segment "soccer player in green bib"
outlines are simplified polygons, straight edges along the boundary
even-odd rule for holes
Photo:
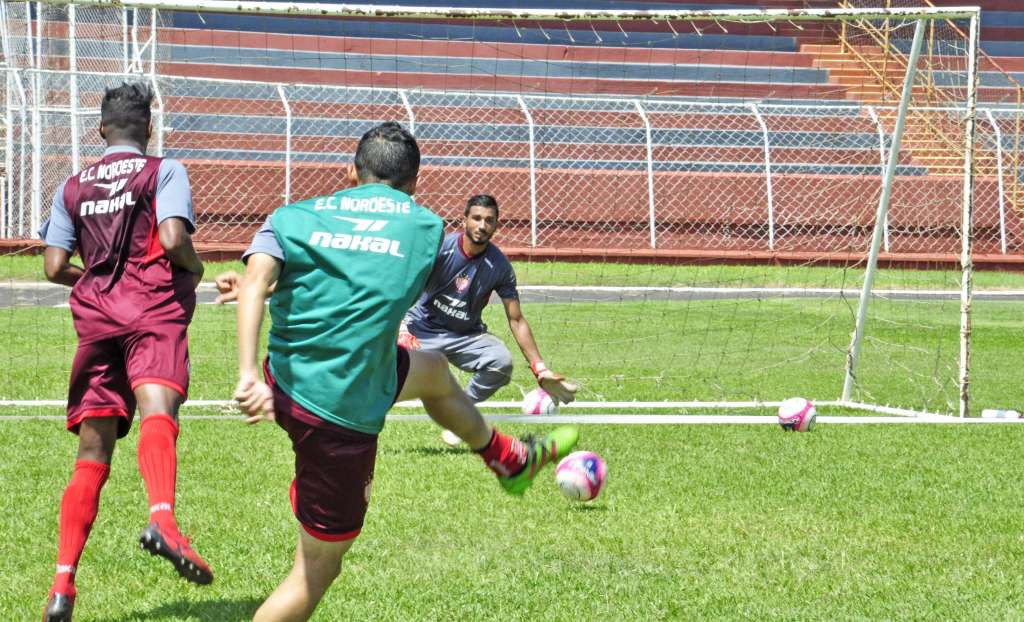
[[[419,295],[432,268],[443,233],[443,220],[413,200],[421,158],[416,140],[397,123],[384,123],[368,131],[360,140],[349,174],[356,187],[279,208],[268,219],[243,257],[247,269],[238,297],[239,382],[234,396],[251,423],[271,418],[289,434],[296,457],[290,499],[300,527],[295,562],[289,575],[255,613],[254,622],[307,620],[341,568],[341,560],[361,530],[370,495],[378,439],[386,414],[395,401],[420,398],[430,417],[474,448],[509,494],[523,494],[542,467],[567,455],[577,441],[576,427],[560,427],[543,437],[516,439],[489,426],[452,376],[443,354],[407,350],[395,344],[398,327],[405,313]],[[266,299],[270,293],[271,329],[263,382],[258,377],[258,345]]]

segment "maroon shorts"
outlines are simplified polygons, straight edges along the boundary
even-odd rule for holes
[[[306,532],[320,540],[333,542],[353,539],[360,533],[368,506],[372,484],[377,444],[377,435],[362,433],[325,421],[291,399],[273,380],[268,362],[264,362],[265,379],[273,391],[276,422],[289,434],[295,454],[295,477],[290,488],[290,498],[294,514]],[[409,354],[399,346],[397,365],[398,384],[396,394],[400,393],[408,372]]]
[[[67,429],[77,434],[82,420],[91,417],[119,416],[118,437],[124,437],[130,429],[136,406],[133,390],[140,385],[150,383],[166,385],[185,397],[189,383],[189,363],[187,325],[183,323],[162,323],[139,329],[132,333],[79,345],[72,365],[67,412]]]

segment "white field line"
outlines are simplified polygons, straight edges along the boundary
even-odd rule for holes
[[[861,289],[855,288],[752,287],[709,287],[687,286],[589,286],[559,285],[519,285],[518,289],[524,291],[569,293],[573,292],[636,293],[750,293],[783,295],[788,294],[807,294],[859,296]],[[873,295],[881,296],[890,295],[919,295],[923,297],[950,296],[960,296],[960,290],[911,289],[874,289]],[[34,281],[10,281],[7,286],[13,289],[40,290],[60,290],[67,289],[62,286],[46,282]],[[994,297],[1024,297],[1024,290],[994,290],[976,289],[973,293]],[[197,289],[207,291],[217,291],[214,283],[204,282]]]
[[[649,410],[713,409],[777,408],[783,401],[664,401],[660,402],[600,401],[578,401],[559,406],[560,409],[626,409]],[[840,407],[878,412],[884,414],[910,416],[926,415],[943,416],[934,413],[854,402],[811,400],[818,407]],[[0,407],[66,407],[66,400],[0,400]],[[235,402],[231,400],[190,400],[184,404],[182,408],[234,408]],[[506,409],[517,410],[522,406],[520,401],[490,401],[477,404],[478,408],[482,410]],[[422,404],[418,399],[395,403],[394,408],[411,408],[422,409]]]
[[[492,415],[485,418],[490,421],[510,423],[541,424],[655,425],[661,424],[682,425],[762,424],[777,425],[777,419],[773,416],[713,415],[635,415],[613,414],[526,416],[522,415]],[[943,417],[932,416],[910,417],[828,416],[819,416],[816,421],[831,424],[1003,424],[1024,423],[1024,419],[995,419]],[[0,415],[0,423],[44,420],[65,421],[64,415]],[[197,415],[183,414],[181,418],[189,420],[218,420],[242,422],[242,415],[220,414]],[[430,422],[428,415],[412,415],[392,414],[387,417],[388,422]]]

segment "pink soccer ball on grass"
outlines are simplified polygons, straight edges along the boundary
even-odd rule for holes
[[[556,414],[558,409],[557,404],[551,396],[541,388],[537,388],[527,393],[522,402],[521,408],[523,415],[549,415]]]
[[[578,451],[570,454],[559,462],[555,474],[557,483],[562,493],[571,499],[581,501],[590,501],[597,497],[604,486],[607,476],[607,466],[605,462],[598,454],[588,451]]]
[[[796,397],[785,400],[780,405],[778,411],[778,421],[781,427],[787,431],[797,431],[799,432],[810,431],[814,425],[816,418],[816,411],[814,405],[808,400],[804,398]]]

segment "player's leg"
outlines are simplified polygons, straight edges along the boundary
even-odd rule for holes
[[[430,341],[432,349],[442,350],[451,363],[462,370],[474,374],[464,390],[472,402],[477,403],[487,400],[496,392],[510,382],[513,368],[513,357],[506,345],[498,338],[488,333],[482,333],[470,335],[461,335],[449,333],[440,335]]]
[[[351,548],[354,540],[331,542],[319,540],[300,528],[294,564],[289,574],[254,614],[253,622],[299,622],[308,620],[326,591],[340,573],[343,555]]]
[[[448,362],[444,355],[435,351],[412,350],[408,351],[408,370],[402,387],[396,401],[420,399],[431,418],[442,427],[453,432],[475,450],[485,447],[490,442],[493,432],[473,403],[460,388],[448,368]]]
[[[289,493],[293,513],[301,526],[294,564],[288,576],[257,611],[254,620],[261,622],[283,620],[307,620],[340,571],[342,558],[361,531],[370,499],[378,436],[344,428],[322,420],[291,399],[274,381],[269,367],[265,365],[265,377],[274,394],[275,421],[290,437],[295,455],[295,475]]]
[[[194,583],[207,584],[214,578],[206,562],[192,548],[190,543],[180,532],[175,515],[177,468],[176,442],[179,434],[178,412],[185,399],[189,380],[186,327],[182,324],[166,324],[149,327],[122,339],[128,375],[141,418],[138,446],[138,467],[146,487],[149,504],[149,523],[140,536],[140,544],[146,550],[169,560],[181,576]]]
[[[488,424],[470,399],[460,388],[448,369],[447,358],[435,352],[409,351],[399,348],[399,379],[403,379],[403,357],[408,356],[408,367],[396,401],[420,399],[429,416],[440,425],[454,432],[481,456],[487,466],[497,475],[502,486],[511,494],[522,494],[531,485],[534,478],[545,465],[568,454],[577,441],[578,433],[576,427],[561,427],[542,437],[529,437],[523,441],[502,433]]]
[[[78,564],[98,511],[101,490],[108,477],[116,439],[128,432],[130,421],[128,413],[130,395],[119,349],[113,343],[94,342],[80,345],[72,365],[68,402],[67,429],[79,435],[78,452],[73,473],[62,497],[60,509],[58,548],[55,573],[43,619],[54,622],[70,619],[77,591],[75,584]]]

